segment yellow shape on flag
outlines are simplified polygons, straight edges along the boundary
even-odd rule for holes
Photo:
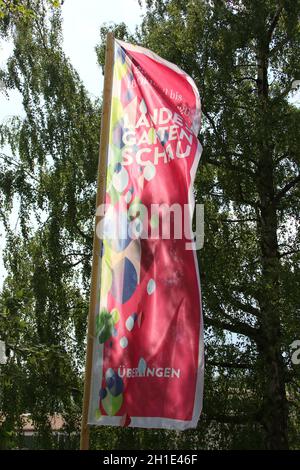
[[[128,71],[128,67],[125,61],[124,65],[120,60],[117,60],[115,64],[115,72],[118,80],[120,80],[126,75]]]
[[[111,121],[110,126],[111,134],[116,124],[117,123],[118,123],[123,116],[124,113],[122,104],[119,98],[118,97],[114,97],[112,98],[111,117]]]
[[[112,284],[112,272],[109,266],[110,266],[109,260],[104,257],[103,258],[102,268],[101,277],[101,297],[106,296],[111,288]]]

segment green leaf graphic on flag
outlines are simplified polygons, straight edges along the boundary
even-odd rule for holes
[[[108,340],[111,336],[114,325],[114,319],[112,315],[105,309],[102,309],[100,313],[96,318],[96,336],[98,337],[99,341],[101,344]]]

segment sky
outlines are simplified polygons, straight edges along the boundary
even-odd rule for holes
[[[102,74],[96,62],[95,46],[99,41],[99,28],[102,23],[117,23],[124,22],[129,28],[131,32],[134,32],[136,26],[141,20],[142,10],[138,3],[138,0],[84,0],[66,0],[63,6],[64,28],[64,49],[66,53],[71,59],[73,65],[78,71],[84,83],[91,94],[97,96],[101,95],[103,83]]]
[[[100,38],[100,26],[104,23],[117,23],[124,22],[132,33],[141,21],[141,17],[143,10],[139,5],[137,0],[65,0],[62,8],[63,22],[63,47],[66,54],[70,59],[72,64],[78,72],[82,80],[90,94],[95,97],[100,97],[102,93],[103,81],[102,71],[98,65],[96,56],[95,47],[99,42]],[[15,115],[22,115],[22,102],[20,94],[16,91],[10,93],[8,99],[0,92],[0,122],[2,122],[10,116]],[[4,232],[2,224],[0,224],[0,288],[6,275],[2,259],[2,254],[4,246]],[[12,50],[12,45],[0,41],[0,67],[4,65]],[[12,212],[11,222],[11,226],[14,227],[17,221],[17,210]]]

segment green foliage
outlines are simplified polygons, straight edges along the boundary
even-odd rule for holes
[[[97,314],[96,321],[96,336],[98,337],[99,343],[103,343],[108,340],[111,336],[114,325],[113,317],[106,309],[102,309],[98,316]]]
[[[17,89],[23,97],[24,119],[15,118],[1,126],[1,144],[8,150],[0,154],[1,170],[0,215],[7,234],[5,264],[8,274],[4,284],[0,301],[0,335],[9,347],[11,354],[7,364],[1,368],[1,389],[0,408],[5,415],[4,432],[20,430],[20,414],[30,413],[40,434],[39,446],[50,447],[55,445],[49,427],[48,416],[55,412],[62,413],[72,431],[78,430],[82,396],[82,378],[92,238],[92,219],[94,212],[97,165],[100,105],[90,99],[79,78],[62,52],[61,20],[59,11],[53,11],[50,17],[44,15],[42,10],[35,10],[36,18],[15,24],[14,51],[7,64],[5,83],[8,87]],[[21,231],[11,230],[6,219],[16,201]]]
[[[0,36],[6,36],[14,27],[16,23],[21,22],[25,24],[38,16],[38,12],[42,6],[44,13],[50,8],[59,8],[64,2],[64,0],[36,0],[32,1],[22,0],[0,0]]]
[[[125,23],[120,23],[116,25],[114,24],[109,26],[105,24],[100,28],[100,44],[96,46],[96,50],[98,62],[102,68],[104,68],[105,58],[105,47],[106,37],[108,32],[113,32],[116,39],[122,40],[128,42],[134,42],[135,40],[134,36],[129,32],[127,27]]]
[[[295,418],[294,407],[299,400],[296,390],[299,385],[299,370],[290,363],[290,343],[299,336],[299,237],[298,224],[300,180],[298,170],[300,157],[298,139],[300,120],[300,113],[288,99],[293,81],[299,78],[299,2],[283,1],[206,2],[173,0],[163,1],[146,1],[148,9],[138,36],[139,42],[180,66],[192,76],[198,85],[202,99],[203,123],[200,138],[205,148],[197,177],[197,201],[205,204],[205,245],[199,257],[201,270],[206,330],[206,350],[207,358],[204,412],[210,422],[224,423],[227,427],[227,438],[223,440],[224,427],[219,438],[219,446],[237,448],[280,447],[284,442],[274,443],[275,428],[281,428],[281,437],[287,430],[287,408],[289,412],[289,438],[294,447],[300,445],[294,433],[300,423]],[[202,421],[198,432],[205,434],[206,423]]]

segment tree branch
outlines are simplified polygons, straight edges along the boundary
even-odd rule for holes
[[[270,26],[267,32],[267,40],[268,44],[271,42],[272,36],[277,25],[283,8],[282,2],[280,2],[271,22]]]
[[[255,413],[248,414],[230,415],[223,414],[219,413],[211,414],[207,413],[207,419],[216,421],[220,423],[235,424],[240,424],[253,423],[258,421],[258,415]]]
[[[253,366],[251,364],[247,363],[237,363],[221,362],[215,361],[205,360],[206,365],[216,367],[228,368],[239,369],[251,369]]]
[[[239,300],[234,298],[231,295],[229,300],[236,308],[240,309],[246,313],[250,313],[248,314],[253,315],[256,317],[259,317],[260,315],[260,310],[256,308],[249,304],[245,304]]]
[[[84,231],[80,229],[80,227],[76,224],[74,224],[74,226],[76,230],[81,236],[83,238],[87,241],[91,243],[93,242],[93,237],[89,236],[88,235],[84,233]]]
[[[247,176],[254,177],[254,174],[250,171],[242,167],[237,166],[235,165],[229,160],[224,161],[216,160],[209,158],[205,158],[204,164],[205,163],[206,163],[222,168],[238,172],[241,172],[247,175]],[[229,157],[235,153],[233,152],[226,152],[226,155]]]
[[[295,249],[293,250],[292,250],[279,254],[279,258],[284,258],[282,257],[288,256],[294,254],[296,254],[300,252],[300,249]]]
[[[298,176],[293,179],[288,183],[275,195],[274,199],[274,203],[277,204],[280,200],[282,198],[286,195],[286,193],[300,182],[300,173]]]
[[[15,159],[5,154],[1,153],[0,154],[0,158],[4,160],[6,163],[14,165],[14,166],[23,170],[25,174],[34,180],[38,182],[39,182],[38,178],[37,178],[25,168],[24,167],[23,163],[21,162],[16,161]]]
[[[204,321],[206,325],[211,326],[232,332],[233,333],[240,334],[248,337],[256,341],[257,341],[258,337],[258,330],[249,326],[249,325],[230,319],[235,322],[233,323],[225,322],[220,320],[207,317],[206,316]]]
[[[209,220],[217,221],[223,223],[236,223],[253,222],[257,222],[257,219],[255,218],[236,219],[221,219],[213,218]]]

